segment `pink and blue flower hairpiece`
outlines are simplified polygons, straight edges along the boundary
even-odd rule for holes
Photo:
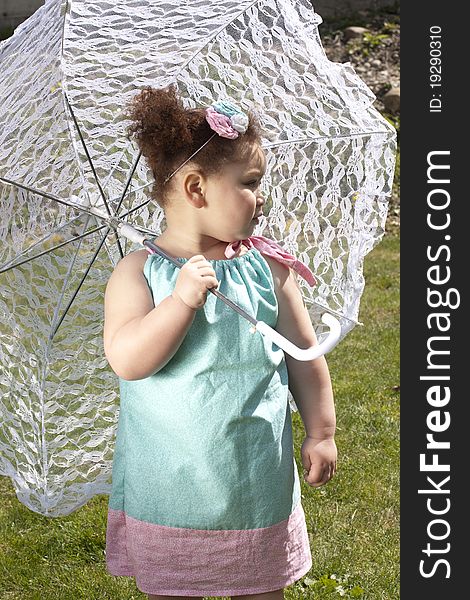
[[[206,119],[210,127],[215,133],[199,148],[174,171],[164,180],[164,184],[181,168],[189,161],[217,134],[222,137],[233,139],[237,138],[240,133],[245,133],[248,127],[249,121],[248,115],[237,107],[231,102],[227,100],[223,100],[214,103],[205,110],[206,114]]]
[[[245,133],[248,127],[249,120],[246,114],[229,101],[220,101],[214,103],[206,109],[206,119],[212,129],[221,136],[227,138],[234,139],[238,137],[239,133]]]

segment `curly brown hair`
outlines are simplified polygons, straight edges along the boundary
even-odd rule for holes
[[[164,180],[211,137],[214,132],[206,121],[204,108],[186,109],[177,94],[176,85],[171,84],[165,88],[144,87],[127,105],[126,117],[132,121],[127,134],[134,137],[153,174],[155,181],[150,194],[152,199],[164,209],[169,202],[169,195],[174,179]],[[261,128],[257,116],[249,110],[244,110],[250,120],[246,132],[233,140],[217,135],[197,153],[191,161],[207,177],[220,172],[226,164],[243,162],[246,158],[246,154],[255,142],[261,145]]]

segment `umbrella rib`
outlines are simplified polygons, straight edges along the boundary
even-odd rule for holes
[[[320,136],[309,138],[301,138],[285,140],[267,144],[262,146],[264,148],[271,148],[283,145],[301,143],[308,143],[321,140],[329,139],[333,140],[345,138],[349,139],[353,137],[364,137],[377,134],[381,134],[388,133],[384,130],[380,130],[378,131],[374,131],[362,133],[342,135]]]
[[[91,230],[89,230],[84,233],[66,240],[58,245],[52,247],[31,257],[29,257],[24,260],[11,264],[6,268],[0,268],[0,273],[5,272],[11,269],[19,266],[62,247],[69,243],[73,242],[86,236],[101,230],[109,225],[106,223]],[[133,208],[126,213],[121,216],[126,216],[131,213],[138,210],[148,202],[148,199],[145,202]],[[149,234],[155,234],[152,230],[144,227],[140,227],[133,225],[134,228]],[[29,250],[47,238],[43,238],[26,250]],[[69,224],[68,222],[64,227]]]
[[[260,0],[256,0],[248,6],[237,14],[229,21],[222,26],[207,40],[204,45],[200,48],[181,66],[178,73],[175,78],[186,68],[188,64],[212,42],[216,37],[232,23],[256,4],[260,3]]]
[[[72,304],[85,280],[93,264],[97,257],[100,250],[104,243],[111,228],[108,226],[106,233],[102,237],[86,270],[82,275],[81,279],[58,322],[53,331],[49,335],[49,339],[52,340],[57,332]],[[61,297],[62,299],[63,295],[62,293]]]
[[[72,203],[60,198],[15,181],[0,177],[0,180],[10,185],[16,186],[51,200],[53,200],[68,207],[84,212],[92,216],[97,216],[100,218],[105,218],[99,216],[88,208],[78,204]],[[124,217],[138,210],[150,202],[149,198],[140,204],[117,217],[118,218]],[[135,190],[131,190],[130,194],[138,191],[139,187]],[[141,230],[150,231],[148,229],[140,227]],[[112,200],[116,200],[119,198],[117,197]],[[146,184],[144,187],[150,184]],[[139,156],[137,160],[141,157]]]
[[[109,216],[115,216],[111,212],[103,189],[97,175],[94,164],[91,158],[76,117],[68,98],[67,93],[63,89],[63,97],[70,112],[82,145],[90,166],[92,170],[95,181],[98,188],[104,204]],[[118,248],[122,259],[124,257],[124,253],[121,244],[118,236],[117,241]]]
[[[282,141],[274,142],[276,143],[262,145],[262,148],[272,148],[283,145],[292,144],[303,143],[307,143],[324,139],[335,139],[357,137],[363,137],[371,135],[386,133],[386,131],[380,130],[379,131],[375,131],[364,133],[353,134],[341,136],[337,135],[333,136],[320,136],[312,138],[301,138]],[[148,182],[134,189],[133,189],[131,193],[135,193],[144,189],[155,182],[155,179]],[[112,201],[116,200],[120,197],[114,197]]]
[[[130,193],[135,193],[142,190],[152,184],[155,183],[155,180],[152,180],[134,189],[129,192]],[[117,196],[113,198],[112,197],[112,201],[118,200],[121,197]]]
[[[78,122],[67,95],[64,90],[63,96],[66,102],[68,108],[72,117],[77,132],[79,136],[80,140],[88,161],[93,173],[94,178],[99,190],[109,216],[112,216],[107,203],[104,191],[99,180],[98,179],[94,164],[92,160],[85,142],[80,128]]]
[[[126,149],[124,147],[118,158],[117,158],[115,163],[110,170],[108,175],[105,181],[104,180],[104,184],[105,188],[107,186],[115,171],[120,164],[124,154],[125,154]]]
[[[49,234],[45,236],[38,239],[35,243],[28,247],[28,251],[33,249],[37,246],[41,244],[50,238],[53,233],[55,234],[60,232],[67,227],[71,226],[76,221],[81,218],[79,214],[71,220],[68,221],[54,230],[49,232]],[[26,259],[23,261],[12,264],[15,259],[24,254],[24,251],[12,258],[8,263],[4,263],[0,269],[0,273],[4,272],[12,268],[16,267],[29,261],[31,259]],[[62,243],[57,246],[54,246],[37,255],[30,258],[33,259],[44,254],[61,247],[65,243]],[[4,268],[6,264],[12,265],[7,268]]]
[[[102,229],[109,225],[103,224],[91,230],[89,230],[79,235],[66,240],[57,245],[51,247],[39,253],[14,263],[5,268],[4,269],[5,264],[0,269],[0,273],[2,273],[14,268],[15,268],[42,256],[50,253],[72,242],[73,242]],[[26,250],[30,250],[48,238],[43,238],[30,247]],[[70,223],[66,223],[63,227],[66,227]]]
[[[10,185],[16,186],[46,198],[57,202],[64,205],[87,213],[91,216],[98,216],[93,211],[86,207],[63,199],[31,187],[16,181],[10,180],[6,178],[0,177],[0,181],[2,181]]]
[[[113,175],[115,170],[117,169],[126,150],[124,147],[121,154],[117,160],[105,181],[105,187]],[[134,165],[131,170],[131,173],[123,189],[127,189],[136,169],[142,153],[140,150]],[[123,198],[124,194],[120,196],[119,195],[114,198],[111,198],[110,202],[119,198]],[[116,209],[116,213],[120,209]]]
[[[78,248],[68,266],[67,273],[63,280],[62,288],[57,301],[54,312],[51,325],[53,326],[56,320],[62,300],[69,281],[69,278],[71,273],[78,254]],[[49,348],[57,331],[58,327],[57,327],[51,332],[49,332],[48,341],[48,346]],[[59,322],[60,323],[63,321],[64,315],[63,315]],[[70,302],[67,308],[66,307],[66,313],[71,303]],[[72,299],[76,297],[76,291]]]
[[[42,256],[62,247],[67,244],[82,238],[98,231],[109,225],[106,223],[77,236],[71,238],[57,245],[51,247],[40,253],[20,261],[13,264],[10,262],[8,267],[4,269],[6,262],[0,269],[0,273],[2,273]],[[149,202],[148,198],[142,203],[122,214],[121,217],[125,217],[134,212],[139,210]],[[24,255],[25,252],[30,250],[48,238],[43,237],[23,252],[15,256],[13,260],[19,256]],[[68,203],[62,202],[67,205],[87,213],[94,216],[98,216],[84,208],[76,205],[69,205]],[[144,227],[133,226],[138,229],[147,233],[153,233],[152,231]],[[75,220],[79,218],[78,216],[63,225],[60,229],[70,225]],[[49,198],[61,202],[61,200],[48,195],[45,196]],[[26,187],[18,183],[19,187]],[[35,193],[33,189],[28,188]]]
[[[142,151],[139,151],[139,153],[136,159],[130,172],[122,193],[120,197],[118,205],[116,209],[116,213],[118,213],[125,196],[126,196],[127,190],[129,186],[133,176],[135,172],[140,159],[142,155]],[[131,193],[136,190],[131,190],[130,194]]]
[[[340,318],[345,319],[357,325],[363,326],[363,323],[357,320],[348,317],[342,313],[333,309],[317,301],[307,297],[302,294],[303,299],[310,304],[315,304],[318,306]]]

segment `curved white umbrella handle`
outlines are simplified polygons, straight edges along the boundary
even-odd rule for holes
[[[327,337],[322,343],[306,349],[301,349],[288,340],[264,322],[259,320],[256,325],[256,329],[276,344],[291,356],[297,360],[302,361],[306,361],[315,359],[327,353],[338,343],[341,332],[340,322],[334,316],[329,313],[322,314],[322,321],[328,326],[330,330]]]

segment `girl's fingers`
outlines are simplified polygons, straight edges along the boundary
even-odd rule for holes
[[[335,465],[336,463],[332,464],[329,464],[327,469],[326,471],[327,477],[327,481],[328,481],[334,476],[336,468]]]
[[[188,262],[195,263],[199,262],[203,260],[206,261],[205,257],[202,255],[195,255],[190,258],[189,258]]]
[[[326,466],[323,471],[322,474],[322,476],[319,482],[318,481],[318,485],[324,485],[328,480],[328,473],[329,475],[328,467]]]
[[[328,482],[332,478],[335,473],[336,469],[336,463],[333,465],[325,465],[322,469],[320,475],[317,479],[311,477],[311,471],[310,473],[304,468],[304,478],[307,483],[313,487],[319,487]]]
[[[192,257],[186,262],[192,263],[197,270],[204,269],[208,269],[215,273],[213,267],[210,262],[207,261],[203,255],[196,255]]]
[[[325,483],[325,480],[324,471],[322,471],[321,476],[320,478],[314,481],[310,482],[307,482],[313,487],[319,487]]]
[[[316,482],[321,480],[323,475],[323,466],[318,464],[314,464],[316,465],[311,465],[310,469],[308,473],[307,478],[312,482]]]
[[[200,265],[202,266],[197,266],[198,271],[198,275],[211,275],[215,277],[216,275],[214,269],[209,265]]]
[[[306,473],[305,480],[311,485],[319,485],[321,482],[324,476],[324,469],[321,467],[317,466],[313,467],[313,465],[310,469],[310,471]]]
[[[199,267],[196,263],[197,272],[197,276],[200,277],[209,278],[204,282],[207,288],[218,287],[219,283],[216,276],[215,272],[212,266],[205,264],[201,264]]]

